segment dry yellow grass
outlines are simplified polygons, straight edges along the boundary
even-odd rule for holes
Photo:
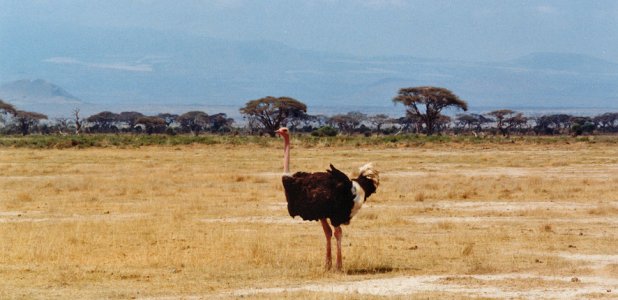
[[[618,150],[615,146],[592,144],[549,145],[456,145],[395,148],[359,148],[293,145],[292,170],[324,170],[330,162],[350,174],[367,161],[373,161],[382,172],[382,185],[349,226],[344,227],[344,273],[323,272],[323,234],[318,223],[293,220],[287,215],[280,179],[282,149],[278,143],[267,146],[194,146],[121,149],[52,150],[0,149],[0,298],[198,298],[252,296],[258,298],[376,298],[384,295],[401,298],[531,297],[529,283],[534,282],[533,290],[574,290],[573,297],[615,297],[618,292],[618,255]],[[355,287],[355,282],[369,287],[373,279],[387,290],[368,291]],[[504,294],[492,294],[488,287],[495,287]]]

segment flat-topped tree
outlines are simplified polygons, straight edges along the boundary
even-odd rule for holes
[[[288,119],[286,118],[298,116],[307,111],[307,108],[305,104],[295,99],[288,97],[281,97],[277,98],[270,96],[254,100],[252,100],[246,103],[245,107],[241,108],[240,111],[246,118],[255,120],[261,124],[269,135],[273,137],[275,136],[275,131],[284,126]]]
[[[609,112],[594,117],[593,120],[594,123],[598,124],[599,129],[606,132],[612,132],[612,130],[616,130],[617,129],[618,121],[618,113],[614,112],[615,113],[609,113]]]
[[[18,124],[20,131],[24,136],[29,134],[32,127],[37,125],[40,120],[49,118],[45,115],[40,113],[35,112],[31,112],[18,110],[15,114],[15,119]]]
[[[382,126],[387,123],[389,122],[393,122],[394,120],[387,115],[385,114],[377,114],[368,117],[368,120],[376,129],[377,134],[380,134],[382,130]]]
[[[165,122],[167,127],[168,126],[169,126],[178,119],[179,115],[178,114],[166,113],[160,113],[156,116],[160,118],[162,118]]]
[[[180,124],[183,130],[192,132],[197,137],[201,131],[205,130],[208,126],[209,122],[209,118],[208,114],[202,111],[191,111],[183,114],[178,117],[177,120]]]
[[[520,126],[526,123],[527,119],[522,113],[518,112],[508,109],[499,109],[501,110],[496,110],[488,113],[489,116],[495,117],[496,127],[500,131],[502,135],[506,137],[510,135],[510,130],[515,127]]]
[[[477,133],[481,132],[483,124],[493,122],[493,120],[479,114],[458,114],[456,117],[457,122],[462,128],[464,130],[468,129]]]
[[[87,122],[94,123],[94,128],[91,127],[92,130],[96,130],[100,132],[107,132],[112,131],[112,128],[115,123],[118,122],[119,115],[115,113],[108,111],[104,111],[90,116],[86,119]]]
[[[166,126],[166,123],[164,119],[156,116],[144,116],[139,118],[135,121],[135,122],[144,126],[145,128],[146,133],[149,135],[158,131],[163,131]]]
[[[13,115],[15,115],[17,111],[14,107],[14,106],[0,99],[0,113],[7,113]]]
[[[349,112],[346,114],[341,114],[335,115],[331,117],[329,122],[341,130],[351,136],[358,128],[367,118],[366,114],[359,112]]]
[[[211,115],[208,117],[208,121],[211,133],[212,132],[219,132],[229,130],[231,130],[231,127],[234,122],[234,118],[228,118],[226,113],[218,113],[217,114]]]
[[[12,104],[7,103],[0,99],[0,123],[4,123],[5,122],[5,118],[4,120],[3,115],[12,115],[14,116],[16,112],[16,110]]]
[[[134,130],[133,129],[137,123],[137,120],[146,116],[142,114],[143,113],[132,111],[125,111],[127,112],[122,112],[118,114],[118,121],[126,123],[130,130]]]
[[[407,113],[418,117],[426,127],[426,131],[428,135],[432,135],[441,116],[440,112],[446,108],[453,108],[460,109],[467,111],[467,103],[454,94],[449,90],[445,88],[429,86],[405,88],[400,89],[398,94],[393,100],[394,103],[401,103],[407,107]]]

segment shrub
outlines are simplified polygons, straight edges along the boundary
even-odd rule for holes
[[[333,137],[337,135],[338,133],[337,129],[334,128],[329,126],[324,126],[314,130],[311,134],[312,136],[323,137],[329,136],[327,137]]]

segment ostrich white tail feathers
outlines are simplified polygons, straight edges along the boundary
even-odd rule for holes
[[[379,171],[374,168],[373,163],[367,163],[359,168],[360,175],[358,176],[363,176],[373,181],[374,184],[376,188],[379,186]]]

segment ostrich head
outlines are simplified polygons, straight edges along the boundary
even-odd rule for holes
[[[285,137],[289,136],[289,132],[288,128],[284,127],[279,128],[277,131],[274,132],[277,134],[281,136],[281,137]]]
[[[360,173],[358,177],[354,180],[359,183],[365,192],[365,197],[368,197],[376,191],[379,185],[379,171],[375,169],[372,163],[368,163],[359,168]]]

